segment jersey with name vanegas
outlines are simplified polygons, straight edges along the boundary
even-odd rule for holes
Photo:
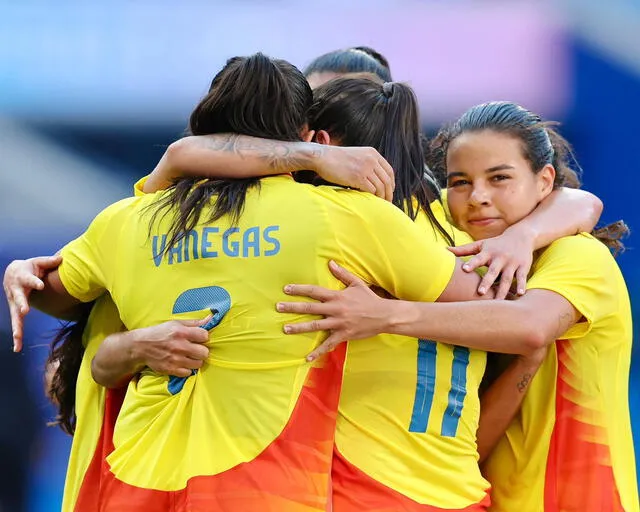
[[[342,286],[329,272],[327,262],[333,258],[366,280],[405,300],[434,301],[444,290],[454,270],[455,257],[440,245],[424,239],[419,228],[394,206],[367,194],[337,188],[302,186],[286,176],[261,179],[260,186],[249,190],[243,214],[235,225],[228,216],[210,224],[204,219],[177,244],[167,251],[169,214],[150,227],[150,216],[160,193],[124,200],[106,209],[94,221],[86,233],[64,248],[60,276],[67,290],[82,301],[90,300],[109,290],[127,329],[156,325],[173,318],[202,318],[211,314],[210,356],[201,370],[188,379],[169,378],[147,370],[129,386],[113,435],[114,450],[107,459],[107,479],[101,482],[103,511],[163,510],[190,506],[189,510],[271,510],[294,511],[325,510],[326,505],[345,346],[311,366],[304,358],[324,337],[323,333],[285,336],[282,331],[283,323],[311,318],[303,315],[286,316],[275,312],[276,301],[288,299],[282,288],[289,283],[310,283],[337,289]]]

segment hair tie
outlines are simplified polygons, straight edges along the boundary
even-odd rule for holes
[[[382,88],[383,94],[388,100],[393,94],[393,90],[394,82],[385,82]]]

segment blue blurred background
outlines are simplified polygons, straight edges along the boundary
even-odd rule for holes
[[[102,207],[129,194],[134,180],[151,170],[169,143],[180,136],[190,112],[227,58],[259,51],[288,60],[302,68],[315,56],[338,48],[370,45],[389,58],[394,79],[411,83],[419,97],[425,130],[431,133],[475,103],[499,99],[516,101],[550,119],[562,121],[562,133],[572,142],[584,170],[585,187],[605,200],[604,223],[624,218],[632,228],[640,228],[640,215],[635,204],[640,164],[637,121],[640,117],[640,5],[630,0],[559,0],[555,1],[479,0],[432,1],[394,0],[327,0],[319,5],[286,0],[191,1],[187,2],[113,0],[102,4],[68,0],[54,4],[44,0],[0,1],[0,269],[13,259],[51,253],[79,233]],[[69,441],[59,430],[45,427],[55,413],[43,396],[42,373],[49,336],[58,323],[35,312],[28,316],[26,349],[22,355],[12,355],[5,301],[0,306],[0,371],[10,384],[0,390],[3,424],[0,434],[0,476],[8,489],[21,487],[10,478],[19,472],[7,454],[13,449],[27,465],[28,511],[39,512],[59,510]],[[635,236],[628,241],[629,250],[619,258],[637,311],[640,300],[640,272]],[[636,346],[632,370],[630,404],[635,427],[636,441],[640,441],[640,352]]]

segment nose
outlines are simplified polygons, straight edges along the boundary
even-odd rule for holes
[[[469,197],[469,201],[471,205],[476,206],[485,206],[489,205],[490,201],[488,192],[484,186],[474,184],[472,191]]]

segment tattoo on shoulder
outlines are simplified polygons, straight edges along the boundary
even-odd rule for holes
[[[532,373],[527,373],[523,374],[521,379],[517,384],[518,391],[522,393],[526,390],[530,382],[532,377]]]

